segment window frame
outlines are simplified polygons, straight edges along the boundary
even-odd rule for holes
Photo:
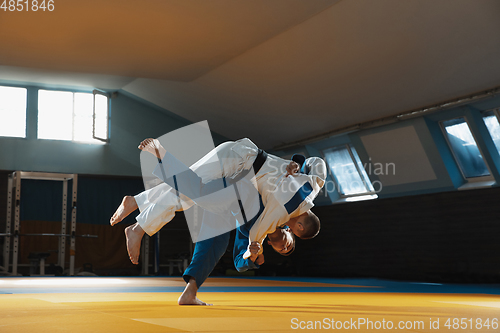
[[[348,198],[365,196],[372,195],[378,195],[376,191],[371,191],[367,185],[365,178],[361,171],[354,155],[351,149],[355,147],[350,143],[346,143],[339,145],[331,146],[321,150],[321,153],[324,160],[328,167],[328,171],[331,177],[334,181],[336,185],[337,191],[340,197],[340,199],[344,199]],[[353,163],[358,174],[364,186],[367,191],[365,192],[350,194],[344,194],[341,192],[341,188],[339,184],[338,178],[337,178],[327,160],[325,151],[332,149],[341,149],[346,148],[351,158],[351,162]],[[367,178],[371,180],[368,174],[367,173]]]
[[[496,116],[500,124],[500,107],[498,107],[496,108],[483,111],[484,112],[492,111]]]
[[[110,108],[109,104],[110,98],[109,94],[106,93],[102,91],[95,89],[94,89],[92,93],[93,95],[93,120],[92,137],[93,139],[98,140],[105,143],[109,143],[109,130]],[[95,132],[96,126],[96,106],[95,108],[96,95],[101,95],[106,97],[107,99],[107,107],[106,128],[106,138],[101,138],[96,136]]]
[[[484,153],[478,143],[477,137],[474,132],[471,128],[469,121],[465,115],[453,117],[452,118],[444,119],[439,121],[439,125],[441,129],[446,142],[451,152],[455,162],[464,180],[468,183],[476,183],[488,181],[493,181],[494,177],[491,169],[488,163],[484,157]],[[481,155],[481,157],[487,168],[489,175],[484,176],[472,177],[467,177],[461,167],[455,152],[452,146],[448,136],[444,122],[456,119],[460,119],[463,118],[472,136]]]
[[[75,143],[86,144],[99,145],[103,143],[105,144],[109,143],[109,120],[110,108],[109,104],[110,96],[102,91],[95,90],[91,91],[85,90],[78,90],[50,88],[36,88],[37,92],[37,116],[39,111],[39,91],[67,92],[72,93],[73,97],[72,116],[72,137],[70,140],[62,139],[50,139],[40,138],[38,134],[36,140],[42,140],[63,141]],[[75,94],[92,94],[93,102],[93,107],[92,114],[93,112],[92,133],[92,139],[97,141],[82,141],[74,139],[75,123]],[[95,96],[94,91],[97,91],[108,99],[108,105],[106,126],[107,130],[107,139],[98,138],[94,136],[95,128]],[[37,129],[39,125],[39,116],[37,117]]]
[[[496,107],[498,108],[486,109],[488,110],[482,110],[480,113],[483,120],[484,123],[484,119],[483,118],[485,117],[484,115],[489,112],[493,112],[493,113],[496,117],[499,123],[500,123],[500,107]]]

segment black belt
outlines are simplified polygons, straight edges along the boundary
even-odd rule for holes
[[[256,175],[259,171],[265,162],[267,158],[268,154],[264,151],[260,149],[258,149],[258,153],[253,165],[254,174]]]
[[[259,171],[265,162],[267,158],[267,154],[264,150],[258,149],[258,153],[255,160],[253,164],[254,175],[256,175]],[[235,192],[238,199],[238,202],[243,219],[243,220],[245,224],[248,222],[243,205],[242,204],[240,196],[238,190],[237,186],[234,186]],[[239,180],[249,173],[248,169],[247,171],[241,174],[235,179],[233,181],[233,185]]]

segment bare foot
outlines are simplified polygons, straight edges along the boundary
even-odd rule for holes
[[[202,301],[197,298],[197,289],[198,289],[194,278],[191,278],[189,282],[181,295],[178,300],[178,304],[181,305],[196,305],[211,306],[214,304],[209,304]]]
[[[144,235],[144,231],[138,223],[134,223],[136,224],[130,226],[125,229],[126,241],[127,249],[130,259],[133,264],[138,264],[139,254],[140,256],[141,241]]]
[[[138,147],[139,149],[150,153],[156,156],[157,158],[162,159],[166,152],[164,148],[157,139],[148,138],[148,139],[143,140]]]
[[[213,306],[213,304],[206,303],[200,300],[195,296],[196,297],[184,297],[185,294],[184,293],[179,297],[178,302],[178,304],[181,305],[196,305],[209,306]]]
[[[111,226],[112,226],[120,222],[130,214],[138,208],[137,204],[133,196],[125,196],[122,201],[122,202],[111,218],[110,221]]]

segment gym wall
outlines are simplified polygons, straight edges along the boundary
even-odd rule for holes
[[[314,240],[302,241],[297,245],[299,251],[292,255],[297,273],[302,276],[345,277],[371,277],[438,282],[482,283],[487,282],[500,282],[500,206],[498,202],[500,187],[484,189],[448,192],[391,198],[318,207],[312,210],[320,217],[322,224],[321,232]]]

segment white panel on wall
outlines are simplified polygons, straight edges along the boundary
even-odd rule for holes
[[[432,180],[436,179],[436,175],[430,163],[426,153],[422,145],[414,126],[409,125],[401,128],[370,134],[360,136],[364,146],[371,160],[371,164],[367,164],[365,168],[369,175],[377,175],[382,183],[382,186],[387,186],[404,184]]]

